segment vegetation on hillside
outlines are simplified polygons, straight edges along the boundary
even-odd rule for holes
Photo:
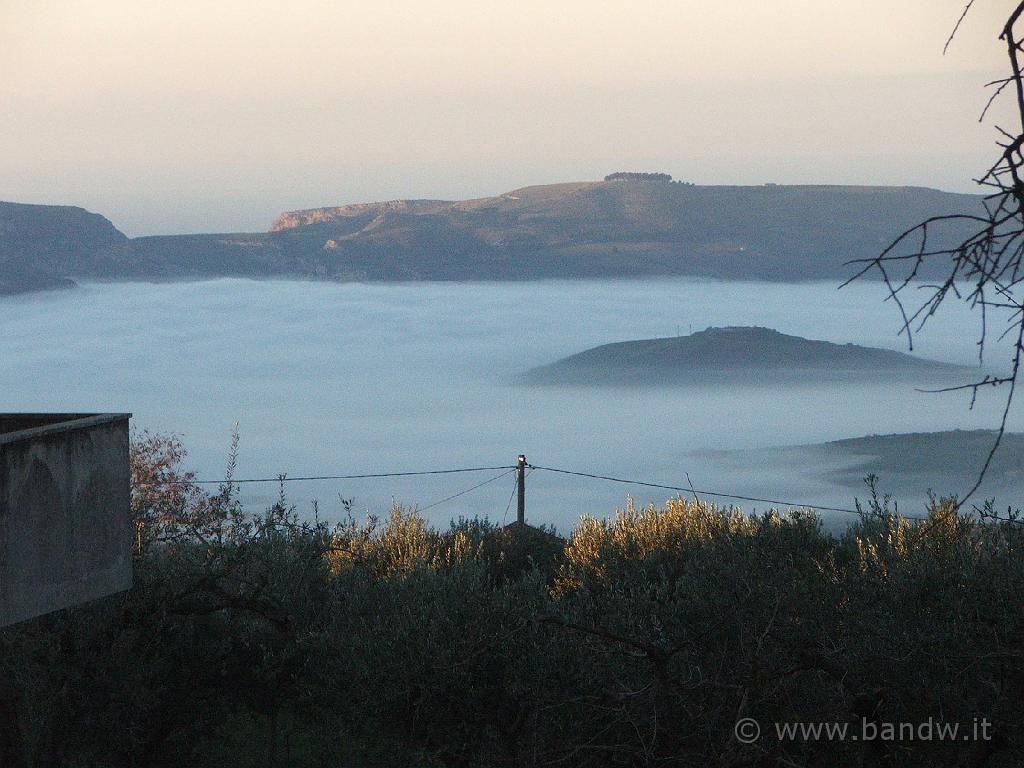
[[[980,391],[1005,385],[1005,404],[999,426],[974,485],[962,497],[961,504],[971,498],[980,488],[1006,433],[1011,408],[1024,363],[1024,297],[1021,292],[1021,274],[1024,264],[1024,59],[1024,1],[1011,3],[999,36],[1009,59],[1005,76],[986,83],[992,91],[978,119],[983,120],[1000,96],[1012,96],[1013,122],[1008,125],[996,125],[998,153],[989,168],[976,180],[985,193],[983,210],[951,214],[936,210],[892,240],[877,256],[855,260],[858,270],[844,285],[870,274],[883,280],[889,299],[899,310],[901,330],[912,350],[914,337],[948,301],[962,301],[973,310],[978,310],[978,354],[980,363],[993,337],[1012,340],[1008,371],[995,375],[986,372],[974,380],[942,390],[970,392],[972,409]],[[949,49],[975,3],[968,0],[943,49]],[[924,274],[934,275],[934,280],[920,286]],[[961,234],[950,238],[949,227]],[[992,329],[1006,325],[992,336]]]
[[[661,509],[628,507],[610,520],[583,518],[564,545],[542,533],[518,536],[482,520],[460,521],[434,531],[412,510],[396,507],[386,519],[349,520],[335,527],[299,516],[284,497],[260,515],[245,513],[230,482],[213,494],[200,491],[181,470],[182,446],[172,439],[143,436],[133,451],[136,585],[130,592],[0,631],[0,764],[7,766],[392,766],[1017,765],[1024,759],[1020,630],[1024,623],[1024,527],[1012,522],[976,522],[956,513],[949,499],[935,500],[923,522],[892,515],[885,500],[874,499],[844,535],[829,536],[809,511],[748,517],[735,510],[674,498]],[[979,717],[990,723],[988,739],[839,741],[777,738],[772,722],[841,722],[856,728],[893,722],[923,723],[931,719],[968,728]],[[762,736],[751,745],[736,740],[733,725],[746,716],[761,722]]]

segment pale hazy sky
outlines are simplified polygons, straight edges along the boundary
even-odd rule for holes
[[[460,198],[496,194],[526,184],[598,178],[613,170],[656,170],[699,183],[828,183],[915,184],[966,192],[993,155],[994,128],[976,122],[986,97],[982,84],[1003,74],[1005,55],[997,37],[1010,3],[978,0],[946,57],[941,50],[965,0],[701,0],[606,2],[599,0],[410,0],[405,2],[166,0],[0,0],[0,200],[81,205],[105,215],[130,235],[196,231],[264,230],[281,210],[401,197]],[[1005,108],[993,116],[1009,121]]]

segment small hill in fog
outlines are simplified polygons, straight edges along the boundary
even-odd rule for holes
[[[769,475],[785,476],[798,467],[807,479],[816,478],[848,488],[861,498],[866,495],[865,477],[875,474],[880,492],[895,494],[900,503],[919,504],[929,489],[942,495],[962,494],[975,483],[996,438],[996,431],[979,429],[872,435],[820,443],[752,449],[699,451],[693,453],[723,471],[743,472],[754,466]],[[1024,434],[1006,432],[986,474],[979,498],[995,496],[1000,503],[1018,507],[1024,490]]]
[[[996,432],[989,430],[952,430],[939,432],[875,435],[835,441],[807,447],[816,448],[834,457],[851,457],[857,461],[856,465],[842,471],[839,478],[851,485],[859,485],[867,474],[874,474],[884,479],[904,475],[928,475],[936,478],[973,480],[983,465],[996,437]],[[988,482],[1004,482],[1012,480],[1024,486],[1024,434],[1006,433],[986,475]],[[946,493],[949,489],[936,485],[935,489]]]
[[[527,372],[520,377],[520,382],[529,384],[616,385],[663,385],[705,383],[796,381],[847,380],[908,380],[935,381],[977,375],[977,370],[917,357],[896,351],[807,339],[760,327],[711,328],[686,336],[619,342],[599,346]]]
[[[763,484],[759,493],[770,495],[776,493],[778,478],[786,478],[794,500],[813,502],[833,488],[847,489],[846,499],[833,499],[831,503],[850,508],[855,497],[865,501],[869,494],[865,479],[870,475],[875,475],[879,494],[892,494],[901,510],[916,516],[924,511],[929,489],[938,495],[962,495],[975,484],[996,437],[995,430],[978,429],[909,433],[875,434],[820,443],[733,450],[706,450],[691,452],[689,462],[695,474],[714,472],[716,477],[758,476]],[[1024,491],[1024,433],[1006,433],[974,500],[980,507],[982,500],[994,498],[999,509],[1020,507]]]

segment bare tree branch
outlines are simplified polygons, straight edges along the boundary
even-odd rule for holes
[[[1024,50],[1016,28],[1024,12],[1024,2],[1019,2],[1009,15],[998,38],[1005,42],[1011,75],[988,82],[987,87],[995,87],[982,112],[982,121],[997,97],[1013,85],[1018,126],[1016,134],[995,126],[1005,141],[996,142],[1001,150],[994,164],[975,182],[993,191],[983,199],[984,215],[964,214],[931,217],[899,235],[877,257],[849,262],[859,268],[840,288],[875,271],[879,274],[887,291],[886,299],[895,302],[901,317],[900,333],[905,336],[912,351],[913,337],[951,296],[980,313],[979,364],[983,362],[990,326],[989,309],[1004,313],[1007,327],[997,338],[1015,337],[1010,373],[999,376],[985,375],[977,381],[929,391],[938,392],[970,391],[972,409],[981,388],[1007,385],[1007,395],[995,439],[974,485],[957,501],[960,507],[979,489],[1006,432],[1024,352],[1024,298],[1020,291],[1024,276],[1024,160],[1024,80],[1021,61]],[[971,233],[951,247],[930,245],[934,228],[950,225],[975,227]],[[930,286],[918,285],[925,265],[939,264],[944,278]],[[975,2],[968,1],[943,48],[947,51]],[[912,286],[926,290],[925,300],[911,301],[908,289]]]

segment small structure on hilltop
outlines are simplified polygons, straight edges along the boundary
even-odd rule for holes
[[[132,584],[132,533],[130,519],[129,414],[76,414],[0,414],[0,627],[128,589]]]

